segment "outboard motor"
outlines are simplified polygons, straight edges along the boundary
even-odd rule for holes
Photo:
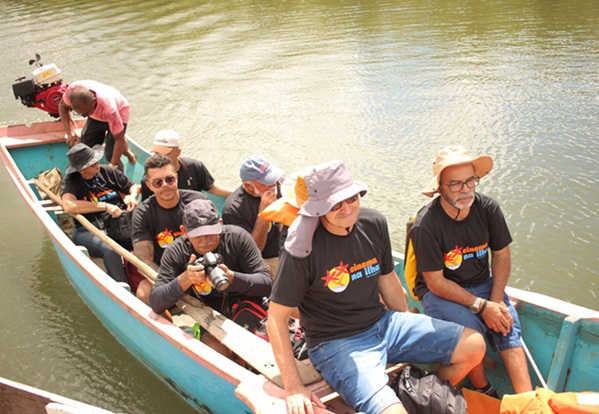
[[[32,65],[35,64],[36,68],[33,72],[33,79],[27,79],[24,77],[19,77],[12,86],[15,99],[20,99],[22,104],[28,107],[36,107],[47,112],[51,116],[57,118],[59,117],[58,105],[62,98],[62,96],[69,85],[62,82],[61,70],[55,64],[43,65],[39,54],[35,54],[35,59],[31,59],[28,64]]]

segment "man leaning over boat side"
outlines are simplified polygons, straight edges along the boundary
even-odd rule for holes
[[[490,156],[471,157],[462,146],[452,146],[439,150],[433,162],[433,178],[422,194],[429,196],[440,195],[419,211],[410,233],[415,253],[417,274],[414,292],[420,299],[425,313],[434,317],[458,323],[486,335],[492,347],[499,352],[516,393],[531,391],[532,387],[521,339],[521,329],[518,316],[505,291],[510,274],[511,258],[509,245],[512,239],[504,217],[498,203],[494,199],[474,191],[480,179],[490,172],[493,162]],[[497,392],[487,380],[482,363],[470,372],[469,377],[475,389],[497,397]],[[489,268],[489,255],[492,263]]]
[[[171,160],[175,168],[178,177],[178,181],[177,185],[179,189],[189,189],[199,191],[205,191],[216,196],[225,198],[233,192],[230,189],[215,183],[214,179],[202,161],[187,157],[181,157],[180,136],[175,130],[159,130],[155,135],[153,144],[149,151],[153,153],[159,153],[168,156]],[[142,202],[153,194],[147,185],[145,175],[141,181]]]
[[[114,218],[120,217],[124,210],[131,212],[137,205],[138,186],[134,183],[118,169],[98,164],[103,155],[102,145],[97,145],[92,148],[78,142],[67,153],[69,163],[61,187],[61,197],[64,210],[71,214],[81,214],[99,229],[104,230],[105,226],[105,220],[110,216]],[[91,256],[102,257],[107,273],[118,282],[127,282],[127,277],[121,256],[109,246],[85,228],[79,222],[75,221],[76,229],[71,240],[76,244],[86,247]],[[126,248],[131,248],[130,243],[121,243]],[[127,194],[123,199],[120,194]]]
[[[197,199],[207,199],[206,195],[200,192],[191,190],[179,190],[177,186],[178,177],[171,159],[166,155],[154,153],[144,162],[144,168],[147,184],[154,194],[142,202],[135,211],[132,218],[132,239],[134,255],[158,272],[163,253],[167,246],[173,242],[183,234],[180,229],[182,223],[183,207],[188,203]],[[149,305],[149,296],[153,285],[140,275],[130,280],[133,289],[140,300]]]
[[[110,166],[115,167],[123,171],[123,165],[121,161],[121,155],[125,155],[132,165],[136,162],[135,155],[130,151],[125,135],[130,116],[130,107],[126,98],[116,88],[91,80],[82,80],[70,83],[58,105],[60,118],[66,132],[66,141],[69,146],[73,146],[76,142],[81,142],[91,147],[105,143],[105,152]],[[71,115],[72,110],[82,116],[88,118],[79,138],[74,130]]]
[[[273,222],[259,217],[259,213],[277,200],[279,181],[283,175],[283,171],[262,157],[258,156],[252,156],[245,159],[240,168],[240,177],[243,183],[226,199],[222,212],[223,223],[241,227],[249,233],[255,241],[268,267],[272,277],[274,278],[278,265],[281,231],[280,226]]]
[[[484,339],[479,333],[454,323],[434,319],[424,315],[408,313],[405,291],[395,272],[390,239],[386,220],[381,213],[360,206],[360,197],[366,194],[367,186],[354,180],[342,161],[332,161],[315,167],[304,175],[309,197],[299,210],[299,216],[290,227],[271,296],[267,326],[269,337],[286,391],[288,413],[313,413],[313,403],[323,408],[322,402],[303,385],[297,370],[289,341],[287,321],[294,308],[299,307],[301,321],[306,333],[310,361],[328,383],[358,412],[391,414],[406,412],[392,388],[387,385],[386,364],[404,362],[437,364],[440,375],[455,384],[483,359],[485,348]]]
[[[150,295],[150,304],[155,313],[162,313],[171,307],[187,293],[195,296],[203,302],[228,316],[232,307],[237,301],[250,300],[260,305],[263,298],[270,295],[272,283],[268,270],[255,243],[249,234],[239,227],[221,224],[216,206],[209,200],[193,200],[184,207],[182,230],[183,235],[167,247],[162,258],[158,274]],[[205,332],[201,332],[202,341],[219,350],[223,348],[221,344]],[[196,263],[197,258],[203,258],[203,263]]]

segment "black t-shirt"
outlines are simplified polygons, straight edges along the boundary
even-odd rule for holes
[[[240,186],[228,196],[224,204],[222,212],[223,223],[238,226],[244,229],[249,233],[252,232],[258,215],[261,198],[252,196],[248,193]],[[262,253],[262,258],[270,258],[279,256],[279,250],[280,232],[278,223],[270,222],[266,243]]]
[[[103,202],[116,205],[123,210],[127,208],[120,194],[127,195],[134,183],[118,169],[107,166],[100,165],[100,170],[91,180],[86,180],[78,171],[67,175],[62,182],[61,187],[61,196],[66,193],[73,194],[77,200],[96,202]],[[104,219],[108,217],[108,213],[103,211],[92,213],[85,213],[83,216],[100,229],[104,229]],[[82,226],[77,220],[74,224],[78,227]]]
[[[391,244],[386,220],[382,214],[372,209],[362,208],[356,224],[348,236],[339,236],[329,233],[320,223],[314,234],[312,253],[305,258],[300,259],[292,256],[284,249],[281,254],[277,276],[274,283],[271,300],[284,306],[299,307],[302,325],[305,329],[308,346],[312,347],[321,342],[345,337],[363,332],[372,326],[384,314],[384,307],[379,298],[378,277],[394,271]]]
[[[209,191],[213,186],[215,181],[206,167],[201,161],[186,157],[180,157],[179,160],[181,167],[177,172],[178,178],[178,189],[187,189],[199,191]],[[150,197],[153,193],[146,184],[145,174],[141,181],[142,200],[145,200]]]
[[[240,228],[233,226],[223,225],[223,230],[219,237],[219,244],[214,252],[221,255],[224,263],[229,269],[235,272],[235,277],[226,293],[227,299],[223,299],[223,294],[207,286],[203,292],[206,295],[200,295],[201,300],[217,310],[223,310],[223,304],[232,305],[236,300],[250,299],[259,302],[261,298],[270,295],[272,283],[268,270],[255,243],[249,234]],[[156,313],[161,313],[176,303],[184,294],[177,279],[186,269],[192,254],[198,255],[187,237],[181,237],[169,246],[164,253],[157,278],[151,294],[151,306]],[[189,294],[193,294],[190,289]]]
[[[418,274],[416,280],[415,293],[420,299],[429,290],[421,273],[443,270],[444,277],[462,286],[467,286],[482,283],[490,276],[489,257],[489,248],[494,251],[501,250],[510,244],[512,240],[507,224],[498,203],[490,197],[477,193],[468,215],[463,221],[456,221],[446,214],[441,205],[440,197],[436,198],[419,212],[410,234],[412,238],[416,260]]]
[[[160,206],[154,195],[145,200],[135,209],[132,219],[132,243],[134,244],[140,241],[152,241],[154,244],[154,263],[159,264],[165,248],[181,235],[180,227],[182,223],[183,212],[184,206],[193,200],[198,199],[207,199],[207,196],[197,191],[189,190],[179,190],[180,198],[179,202],[174,208],[166,209]]]

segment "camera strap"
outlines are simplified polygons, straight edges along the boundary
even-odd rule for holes
[[[222,314],[228,318],[230,318],[232,313],[231,310],[229,303],[228,293],[224,291],[221,306],[221,311],[220,309],[221,314]]]

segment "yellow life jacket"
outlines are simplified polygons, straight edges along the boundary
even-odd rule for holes
[[[417,276],[416,259],[413,246],[412,239],[410,236],[410,232],[413,225],[416,219],[416,216],[410,218],[406,224],[406,242],[404,258],[404,277],[406,281],[408,287],[408,291],[412,298],[419,302],[419,298],[415,295],[414,290],[415,285]]]

